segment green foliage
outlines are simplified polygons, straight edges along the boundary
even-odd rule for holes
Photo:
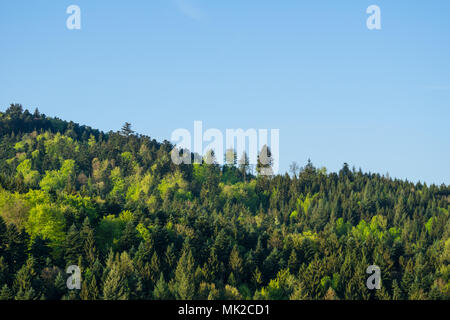
[[[65,160],[62,165],[60,170],[47,171],[43,179],[41,180],[40,185],[41,189],[47,192],[51,192],[62,191],[70,184],[71,180],[74,176],[75,170],[75,161],[70,159],[71,160]]]
[[[50,158],[54,159],[58,159],[62,161],[65,159],[71,159],[75,153],[79,152],[79,146],[77,142],[76,142],[70,137],[57,133],[56,135],[52,135],[47,133],[48,134],[41,135],[37,137],[37,141],[44,140],[45,152]]]
[[[25,201],[20,194],[16,193],[12,194],[12,193],[0,189],[0,215],[7,224],[13,223],[18,229],[23,229],[28,219],[30,207],[26,200]]]
[[[126,282],[123,276],[120,271],[118,266],[114,265],[114,266],[110,271],[107,276],[104,286],[103,299],[106,300],[128,300],[128,289],[126,286]]]
[[[36,170],[32,170],[32,163],[30,159],[26,159],[19,164],[16,169],[17,173],[16,178],[22,177],[25,184],[31,187],[32,187],[36,186],[39,180],[40,176],[39,172]]]
[[[100,222],[97,229],[97,240],[100,248],[104,251],[113,246],[116,246],[124,230],[127,222],[123,220],[119,217],[112,215],[108,215],[103,218]]]
[[[50,204],[44,203],[42,204],[38,204],[30,210],[29,217],[26,225],[26,229],[32,239],[38,236],[45,240],[50,240],[52,246],[60,246],[65,238],[65,225],[64,213],[58,205],[51,203]]]
[[[335,227],[337,235],[340,237],[345,235],[350,231],[352,227],[350,223],[344,223],[344,222],[343,218],[339,218],[336,222],[336,227]]]
[[[266,300],[285,300],[289,299],[291,295],[294,291],[294,289],[297,284],[295,277],[288,272],[290,271],[286,269],[279,271],[275,279],[270,280],[268,286],[261,289],[260,295],[258,298]]]
[[[145,241],[149,241],[151,239],[151,235],[149,230],[141,223],[137,225],[136,229],[138,232],[141,238]]]
[[[120,132],[106,133],[23,110],[20,105],[13,105],[4,113],[0,113],[0,300],[40,299],[215,299],[450,299],[450,187],[408,182],[350,169],[347,164],[337,173],[315,168],[311,162],[299,170],[294,168],[295,175],[254,176],[245,155],[238,161],[234,152],[228,152],[227,165],[210,164],[174,165],[169,158],[173,147],[169,142],[159,143],[145,136],[135,135],[127,123]],[[64,270],[71,264],[79,265],[82,271],[82,291],[74,293],[66,291]],[[376,293],[367,290],[365,268],[376,263],[382,271],[382,289]],[[262,163],[261,156],[257,172],[270,168]]]
[[[306,196],[302,196],[297,199],[297,207],[302,210],[303,214],[307,214],[310,207],[311,207],[312,203],[318,196],[318,194],[316,194],[312,196],[308,193]]]
[[[183,300],[193,300],[195,292],[194,273],[194,261],[193,256],[191,251],[184,250],[182,255],[178,263],[175,273],[176,289],[175,293],[177,298]]]
[[[188,189],[188,184],[183,178],[180,171],[176,171],[174,174],[170,174],[164,178],[161,182],[157,187],[160,193],[161,198],[164,199],[168,194],[170,192],[174,193],[178,198],[185,200],[191,199],[192,197],[191,193]]]

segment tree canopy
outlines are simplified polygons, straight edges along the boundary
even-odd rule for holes
[[[383,175],[358,171],[345,164],[339,172],[329,172],[324,168],[316,168],[310,160],[304,167],[291,166],[292,175],[264,175],[260,173],[271,168],[270,150],[266,147],[261,151],[255,176],[250,170],[247,156],[227,151],[225,166],[207,160],[191,165],[175,165],[171,160],[172,145],[166,141],[160,143],[149,137],[135,134],[128,122],[120,131],[104,133],[89,127],[48,117],[38,111],[31,113],[18,105],[12,105],[4,112],[0,112],[0,299],[82,299],[86,300],[147,299],[450,299],[450,221],[450,187],[445,185],[437,186],[394,179]],[[66,287],[66,267],[74,264],[80,267],[82,275],[82,290],[69,291]],[[368,290],[366,268],[371,265],[380,266],[382,278],[381,290]]]

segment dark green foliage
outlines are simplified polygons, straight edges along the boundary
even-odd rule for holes
[[[221,167],[215,162],[177,166],[172,163],[170,153],[173,147],[169,142],[159,143],[145,136],[135,135],[128,123],[118,132],[103,133],[74,123],[47,117],[37,111],[32,114],[18,105],[12,105],[5,113],[0,112],[0,299],[82,299],[86,300],[155,299],[450,299],[450,188],[398,180],[354,170],[345,164],[337,174],[316,168],[310,161],[302,168],[292,167],[293,177],[286,175],[268,176],[251,174],[247,156],[228,152],[227,164]],[[375,292],[366,287],[366,268],[374,263],[381,268],[382,289]],[[68,291],[66,268],[76,264],[81,270],[81,290]],[[261,152],[256,173],[271,169],[270,149]]]

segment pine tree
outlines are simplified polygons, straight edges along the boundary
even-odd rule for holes
[[[299,267],[299,263],[295,249],[292,249],[291,252],[288,262],[288,267],[290,271],[292,274],[296,274],[298,271]]]
[[[83,253],[83,243],[80,234],[75,225],[72,225],[69,230],[65,242],[65,260],[67,266],[72,265],[77,265],[79,258]]]
[[[151,259],[150,266],[150,276],[153,283],[156,283],[158,279],[158,274],[160,274],[160,262],[157,254],[155,250]]]
[[[205,274],[206,280],[210,282],[216,281],[219,276],[220,266],[218,258],[214,246],[210,251],[210,255],[207,262],[205,262],[203,269]]]
[[[88,300],[92,301],[94,300],[98,300],[99,296],[99,293],[97,283],[95,276],[91,276],[91,278],[89,282],[85,281],[83,282],[82,287],[80,294],[80,298],[83,300]]]
[[[29,292],[32,287],[32,282],[35,278],[37,274],[36,273],[34,267],[34,259],[31,255],[25,263],[18,272],[14,280],[14,288],[16,292],[20,292],[20,298],[24,297],[31,292]]]
[[[240,172],[242,173],[244,180],[245,183],[248,180],[246,179],[250,164],[249,159],[246,152],[243,152],[238,164]]]
[[[13,293],[5,283],[0,292],[0,300],[4,301],[5,300],[12,300],[14,296]]]
[[[4,240],[6,244],[4,256],[6,257],[6,263],[12,268],[11,272],[13,273],[24,264],[27,259],[27,246],[26,244],[28,239],[26,235],[23,231],[19,231],[14,224],[9,224],[5,235]]]
[[[327,292],[324,298],[326,300],[339,300],[339,299],[336,294],[336,293],[333,288],[329,287],[331,288],[328,288]]]
[[[167,248],[166,251],[165,256],[165,260],[167,268],[166,267],[165,274],[173,275],[173,269],[175,269],[176,261],[176,259],[174,245],[172,242]]]
[[[98,300],[99,298],[99,291],[96,278],[95,276],[92,276],[91,282],[90,282],[89,286],[90,300]]]
[[[48,241],[45,240],[40,237],[36,237],[33,241],[31,248],[31,253],[35,259],[35,265],[36,269],[41,269],[45,266],[46,262],[46,260],[49,256],[51,253],[51,249],[48,245]]]
[[[195,291],[194,276],[194,261],[193,256],[191,250],[184,250],[182,255],[179,261],[175,272],[176,290],[177,298],[183,300],[193,300]]]
[[[128,137],[129,136],[135,133],[134,132],[131,128],[133,126],[130,123],[126,122],[125,123],[122,127],[120,133],[123,135]]]
[[[255,288],[258,288],[262,283],[262,275],[258,267],[256,267],[256,268],[252,275],[252,281],[254,285]]]
[[[243,262],[239,254],[239,251],[236,245],[235,245],[232,250],[230,255],[229,264],[233,274],[236,279],[236,281],[240,281],[241,276],[243,272]]]
[[[161,272],[160,277],[155,286],[153,293],[153,298],[156,300],[169,300],[171,297],[170,293],[169,288],[166,282],[165,282],[163,274]]]
[[[131,249],[133,247],[138,245],[139,243],[138,241],[136,228],[133,222],[131,221],[126,224],[125,229],[119,241],[118,248],[121,251],[127,251]]]
[[[0,256],[0,284],[6,283],[8,279],[9,275],[9,269],[8,265],[5,260],[3,256]]]
[[[227,149],[226,151],[225,158],[225,162],[228,167],[235,167],[237,163],[237,155],[234,149]]]
[[[393,299],[394,300],[403,300],[403,295],[396,279],[394,279],[392,283]]]
[[[3,257],[4,253],[5,255],[5,250],[7,245],[6,236],[7,228],[6,224],[3,219],[1,215],[0,216],[0,257]],[[1,183],[0,185],[1,187]]]
[[[32,287],[28,287],[30,288],[26,289],[27,290],[20,288],[18,292],[15,297],[15,300],[27,300],[25,301],[32,300],[37,300],[39,297],[36,292]]]
[[[84,257],[89,267],[92,267],[95,262],[97,258],[97,250],[95,244],[94,230],[91,228],[90,223],[88,218],[86,218],[83,224],[82,228],[80,232],[80,237],[83,243],[83,247]]]
[[[56,298],[61,298],[67,291],[67,287],[66,280],[63,276],[61,272],[59,272],[56,277],[54,282],[55,294]]]
[[[272,167],[273,165],[273,161],[272,154],[269,147],[266,145],[264,145],[261,150],[258,156],[256,170],[259,175],[267,176],[271,176],[273,175],[273,171]]]
[[[129,295],[127,286],[126,281],[120,271],[118,265],[113,265],[113,266],[105,280],[103,292],[103,300],[127,300]]]

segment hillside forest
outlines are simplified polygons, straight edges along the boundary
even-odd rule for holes
[[[228,153],[225,165],[207,161],[190,165],[174,165],[171,159],[172,144],[135,133],[127,122],[119,131],[102,132],[92,128],[23,109],[21,105],[13,104],[0,114],[0,300],[186,300],[199,299],[226,300],[249,299],[263,300],[304,299],[353,300],[357,299],[400,300],[448,300],[450,296],[450,187],[446,185],[429,185],[390,178],[388,174],[366,173],[344,164],[338,172],[328,172],[326,168],[318,168],[310,161],[298,168],[292,164],[292,173],[267,176],[259,174],[262,166],[250,167],[244,156]],[[379,266],[381,273],[381,289],[368,290],[366,268],[371,265]],[[69,290],[66,283],[69,276],[67,267],[77,265],[81,272],[81,290]]]

